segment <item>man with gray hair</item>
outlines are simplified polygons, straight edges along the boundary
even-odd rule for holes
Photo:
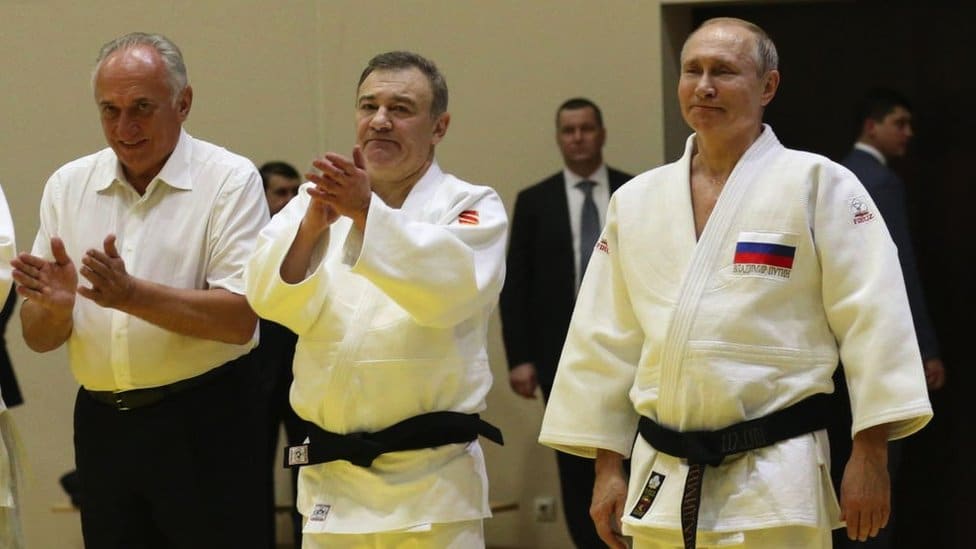
[[[774,44],[758,26],[738,19],[724,18],[707,21],[689,36],[682,50],[678,96],[684,120],[694,129],[681,159],[638,176],[619,189],[611,199],[605,229],[584,278],[539,439],[554,448],[596,458],[596,478],[591,513],[602,539],[613,548],[625,547],[621,535],[633,535],[635,548],[706,546],[820,548],[831,546],[830,530],[846,522],[848,536],[862,540],[875,536],[887,521],[891,498],[886,466],[887,440],[902,438],[922,428],[932,415],[896,249],[871,197],[850,171],[824,157],[784,148],[761,116],[777,91],[780,78]],[[839,507],[830,480],[826,426],[831,410],[832,374],[843,357],[853,410],[852,449],[845,468]],[[632,463],[629,486],[619,467],[628,454]]]
[[[67,343],[71,368],[80,385],[75,404],[75,452],[83,499],[81,518],[86,547],[95,549],[230,547],[268,547],[263,505],[263,429],[258,429],[249,350],[257,343],[256,317],[243,296],[243,268],[258,233],[269,217],[258,172],[249,160],[187,134],[182,125],[189,114],[193,96],[180,50],[165,37],[133,32],[110,42],[101,49],[92,77],[94,96],[108,148],[63,165],[48,179],[40,206],[40,225],[31,254],[22,253],[12,262],[19,293],[26,299],[20,313],[26,342],[36,352],[49,352]]]
[[[479,418],[492,380],[486,347],[488,324],[504,280],[507,217],[498,194],[489,187],[474,185],[441,171],[434,150],[448,130],[447,86],[434,63],[412,52],[389,52],[375,56],[362,73],[356,94],[356,143],[351,156],[329,152],[312,162],[316,169],[298,195],[262,231],[246,274],[247,298],[259,314],[298,333],[290,401],[298,415],[309,422],[309,444],[289,447],[287,465],[300,468],[298,509],[305,516],[304,549],[354,549],[366,547],[484,548],[482,520],[490,515],[485,463],[478,435],[500,442],[500,433]]]

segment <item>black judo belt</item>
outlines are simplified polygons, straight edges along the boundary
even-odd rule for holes
[[[647,417],[641,417],[639,424],[639,434],[655,449],[666,454],[685,459],[689,465],[681,502],[681,524],[685,549],[694,549],[696,545],[696,536],[703,478],[706,466],[718,467],[726,456],[757,449],[788,439],[825,428],[832,409],[833,394],[817,394],[786,408],[763,417],[743,422],[715,431],[697,431],[679,432],[663,427]]]
[[[423,414],[409,418],[377,432],[369,433],[359,432],[344,435],[324,430],[313,424],[309,424],[309,443],[285,448],[285,468],[316,464],[339,460],[346,460],[358,466],[369,467],[379,455],[390,452],[431,448],[454,443],[463,443],[473,441],[480,435],[498,444],[503,445],[502,433],[498,428],[481,419],[478,414],[468,414],[446,411]]]

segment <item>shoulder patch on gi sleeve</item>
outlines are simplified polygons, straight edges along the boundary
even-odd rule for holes
[[[859,195],[849,199],[849,206],[852,217],[853,224],[857,225],[868,222],[875,218],[874,214],[871,210],[869,203],[863,195]]]
[[[458,224],[479,225],[479,214],[477,210],[472,210],[468,209],[461,212],[458,217]]]

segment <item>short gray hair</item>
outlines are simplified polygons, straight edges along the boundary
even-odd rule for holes
[[[716,17],[705,21],[691,34],[693,35],[703,28],[716,24],[734,24],[746,29],[754,35],[756,46],[756,58],[759,75],[763,76],[769,71],[778,69],[778,55],[776,47],[772,40],[764,30],[756,24],[742,19],[730,17]]]
[[[94,89],[95,80],[104,60],[115,52],[126,50],[140,46],[147,46],[153,48],[160,56],[166,69],[168,77],[168,82],[172,92],[172,98],[175,103],[179,95],[188,85],[188,75],[181,51],[174,43],[163,35],[138,32],[133,32],[117,38],[107,43],[100,50],[92,74],[92,85]]]

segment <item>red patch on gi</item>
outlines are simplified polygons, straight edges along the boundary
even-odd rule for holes
[[[607,254],[609,254],[609,247],[606,239],[601,239],[598,243],[596,247],[596,249]]]
[[[458,223],[460,224],[479,225],[479,215],[477,210],[464,210],[459,214],[458,219]]]

